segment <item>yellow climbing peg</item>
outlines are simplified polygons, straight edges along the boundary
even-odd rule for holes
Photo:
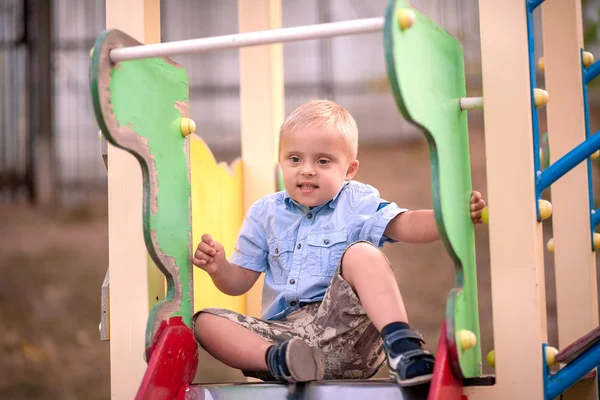
[[[545,220],[549,218],[552,214],[552,205],[549,201],[545,200],[539,200],[538,203],[539,213],[542,220]]]
[[[402,30],[404,30],[408,29],[413,26],[414,23],[416,18],[414,11],[404,8],[402,8],[398,10],[398,18],[399,24]]]
[[[488,224],[489,222],[489,213],[488,206],[487,206],[483,208],[481,218],[484,223]]]
[[[550,238],[547,243],[546,246],[547,250],[552,253],[554,252],[555,248],[554,239],[552,238]]]
[[[196,131],[196,124],[192,119],[188,118],[182,118],[181,121],[180,126],[181,134],[184,136],[188,136],[190,135]]]
[[[495,367],[495,350],[491,350],[487,355],[486,359],[489,366],[493,368]]]
[[[547,91],[543,89],[538,88],[534,88],[534,103],[537,109],[538,108],[542,107],[547,104],[549,99],[549,95]]]
[[[584,51],[582,56],[583,58],[583,63],[586,68],[590,66],[594,63],[594,56],[592,53],[585,51]]]
[[[464,351],[471,349],[475,347],[477,343],[477,339],[476,335],[472,332],[468,330],[463,330],[459,331],[459,337],[461,349]]]
[[[556,355],[558,354],[558,350],[556,348],[549,346],[548,345],[545,349],[546,353],[545,352],[546,363],[549,367],[550,366],[556,365]]]
[[[600,233],[594,233],[593,236],[593,240],[594,248],[596,249],[600,248]]]

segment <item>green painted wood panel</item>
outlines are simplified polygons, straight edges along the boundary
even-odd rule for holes
[[[389,0],[385,15],[384,38],[386,63],[389,79],[397,105],[404,118],[419,128],[429,143],[432,178],[432,192],[436,221],[443,243],[455,266],[456,278],[456,288],[451,291],[447,305],[448,343],[457,351],[460,367],[456,363],[453,368],[465,377],[479,376],[481,372],[481,357],[478,310],[474,228],[470,215],[471,180],[467,115],[460,109],[459,100],[466,95],[463,51],[459,42],[424,14],[412,8],[416,16],[414,23],[409,29],[402,30],[398,21],[398,13],[400,8],[411,8],[407,0]],[[475,348],[463,352],[458,345],[458,332],[463,329],[471,331],[479,338]]]
[[[144,238],[150,257],[166,277],[167,284],[166,297],[152,308],[148,321],[146,335],[146,348],[150,347],[160,324],[172,317],[181,317],[186,325],[190,328],[193,308],[192,253],[191,190],[189,160],[189,139],[182,135],[180,129],[181,118],[188,116],[188,76],[185,69],[166,58],[155,58],[112,63],[109,58],[109,51],[114,48],[140,44],[135,40],[119,30],[111,30],[100,35],[95,44],[90,64],[89,79],[94,109],[98,123],[104,135],[109,142],[132,153],[140,163],[143,179],[143,226]],[[143,283],[131,282],[131,286]]]

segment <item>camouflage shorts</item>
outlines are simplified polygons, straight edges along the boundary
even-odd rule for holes
[[[256,333],[271,342],[278,343],[296,337],[305,340],[308,344],[319,348],[325,353],[326,362],[324,379],[366,379],[378,372],[385,360],[381,336],[368,317],[357,296],[349,284],[342,276],[339,267],[321,302],[308,304],[293,312],[283,319],[274,321],[263,320],[228,310],[215,308],[208,308],[201,311],[224,317]],[[253,377],[266,381],[275,380],[269,372],[259,371],[242,371],[246,376]]]

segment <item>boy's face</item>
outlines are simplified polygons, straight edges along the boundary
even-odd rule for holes
[[[358,167],[358,161],[351,159],[345,138],[339,132],[324,132],[316,128],[308,128],[286,135],[281,138],[279,161],[282,169],[285,189],[294,200],[303,205],[313,207],[323,204],[332,199],[337,194],[345,180],[351,180],[356,174]]]

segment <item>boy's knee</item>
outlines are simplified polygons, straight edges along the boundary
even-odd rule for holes
[[[210,328],[211,324],[217,316],[214,315],[207,312],[200,312],[196,317],[194,323],[194,332],[196,337],[198,341],[202,342],[202,338],[207,332]]]
[[[384,255],[378,248],[371,244],[366,242],[358,242],[349,246],[343,256],[342,261],[342,276],[345,278],[355,270],[359,268],[362,269],[367,265],[370,267],[377,267],[378,265],[389,266],[387,259]]]

